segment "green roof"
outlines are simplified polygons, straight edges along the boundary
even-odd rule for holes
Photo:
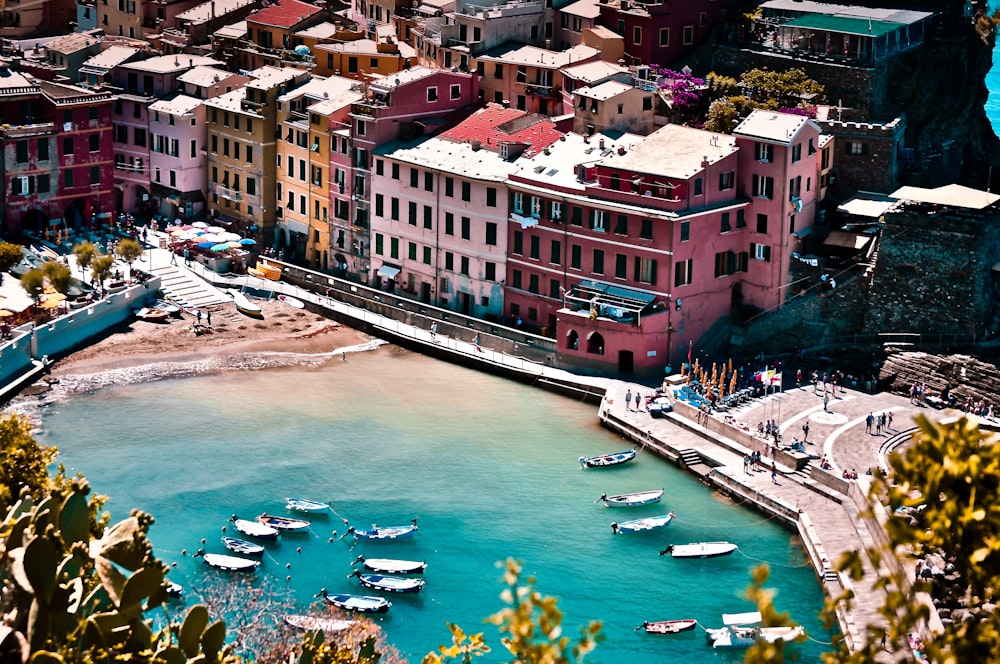
[[[906,26],[904,24],[892,22],[851,17],[810,14],[795,19],[786,23],[781,27],[791,27],[805,29],[821,30],[853,35],[877,37],[890,33]]]

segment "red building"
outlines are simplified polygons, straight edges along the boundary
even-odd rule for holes
[[[62,227],[77,228],[91,224],[95,217],[110,218],[113,207],[112,114],[111,94],[30,78],[0,67],[0,141],[3,151],[2,169],[3,193],[0,205],[4,231],[10,234],[26,231],[41,233]]]
[[[650,2],[640,2],[636,0],[607,0],[600,3],[600,23],[623,37],[627,64],[654,64],[666,66],[689,54],[706,40],[713,26],[736,6],[735,0],[654,0]]]

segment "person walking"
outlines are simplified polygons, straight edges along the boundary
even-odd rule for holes
[[[202,313],[200,309],[196,311],[196,318],[197,324],[201,324],[202,317]]]
[[[890,411],[886,414],[887,420],[887,427],[886,425],[887,430],[891,430],[892,428],[893,419],[893,415],[892,411]]]
[[[771,475],[772,483],[777,485],[778,483],[776,477],[776,465],[772,460],[771,467]]]
[[[625,398],[625,402],[627,410],[630,411],[632,410],[631,405],[632,394],[630,389],[628,389]]]
[[[481,341],[481,334],[477,333],[475,337],[475,347],[478,352],[482,352]]]
[[[432,341],[436,340],[437,328],[437,324],[436,322],[432,322],[430,329],[430,333]]]
[[[641,412],[641,397],[640,393],[637,392],[635,395],[636,410],[637,412]]]
[[[828,406],[830,398],[829,394],[825,392],[824,397],[823,404],[824,408],[824,412],[825,412],[829,413]]]
[[[211,316],[211,312],[207,310],[206,315],[206,323],[208,327],[212,327]]]
[[[796,375],[796,388],[800,388],[801,387],[802,377],[802,370],[801,368],[797,370]]]
[[[803,442],[807,442],[810,427],[808,421],[802,425],[803,437]]]
[[[871,434],[872,432],[872,428],[874,421],[874,417],[871,411],[866,418],[866,433]]]

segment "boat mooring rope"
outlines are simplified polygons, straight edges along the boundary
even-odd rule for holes
[[[741,549],[737,547],[736,551],[746,558],[756,562],[765,563],[769,565],[791,569],[797,569],[810,566],[812,565],[807,561],[801,564],[796,565],[779,563],[775,563],[768,560],[754,557],[747,554]]]

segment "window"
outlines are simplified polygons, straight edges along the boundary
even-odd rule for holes
[[[730,212],[721,212],[720,232],[724,233],[728,232],[732,230],[730,220]]]
[[[769,199],[773,198],[774,192],[774,178],[770,176],[762,176],[755,174],[753,176],[753,195],[757,197]]]
[[[539,293],[539,277],[535,274],[529,275],[529,280],[528,291],[535,294]]]
[[[814,138],[808,138],[808,155],[810,156],[816,153],[816,149],[814,141]]]
[[[376,171],[376,175],[380,176],[384,176],[384,160],[378,158],[375,163]]]
[[[62,147],[63,155],[73,154],[74,150],[73,139],[72,137],[67,137],[63,139]],[[119,140],[119,135],[116,135],[115,140],[117,142],[123,143],[127,140]],[[117,129],[120,127],[116,127],[116,131]],[[125,129],[122,126],[121,129]]]
[[[411,260],[417,260],[417,245],[413,242],[408,242],[408,258]]]
[[[685,242],[690,240],[690,221],[685,221],[680,223],[680,241]]]
[[[531,200],[531,210],[530,215],[536,219],[540,218],[542,209],[542,202],[540,198],[532,195]]]
[[[603,250],[594,249],[593,254],[593,273],[599,275],[604,275],[604,254]]]
[[[736,228],[746,228],[747,225],[746,220],[746,213],[745,209],[739,209],[736,213]]]
[[[400,168],[398,163],[392,163],[391,168],[391,178],[395,180],[400,180]]]
[[[464,181],[461,184],[462,193],[461,197],[463,201],[467,202],[471,202],[471,183]]]
[[[618,214],[614,230],[614,234],[626,236],[628,235],[628,216],[624,214]]]
[[[497,207],[497,189],[492,187],[486,188],[486,207]]]
[[[37,189],[39,193],[50,193],[50,176],[47,174],[41,174],[37,176]]]
[[[582,226],[582,208],[578,206],[572,206],[571,211],[571,225]]]
[[[38,155],[38,161],[48,161],[50,158],[50,144],[48,139],[40,139],[37,145]],[[96,149],[94,146],[94,138],[98,138],[99,134],[91,134],[91,151],[99,151],[99,141]]]
[[[651,284],[655,284],[657,279],[657,263],[655,259],[641,258],[635,257],[635,280],[641,283]]]
[[[146,136],[146,129],[136,127],[133,131],[133,143],[138,146],[147,147]]]
[[[693,265],[693,259],[688,259],[675,262],[675,268],[674,287],[689,285],[692,281]]]
[[[595,231],[604,232],[606,231],[606,224],[608,213],[603,210],[590,209],[590,228]]]
[[[438,98],[437,91],[437,87],[427,87],[427,102],[429,103],[436,102]]]
[[[748,252],[738,252],[728,251],[716,253],[715,258],[715,277],[719,277],[731,275],[740,272],[745,272],[748,264]]]
[[[375,233],[375,253],[378,255],[382,255],[384,252],[384,236],[380,233]]]
[[[433,173],[429,171],[424,173],[424,187],[425,191],[429,192],[433,192]]]
[[[561,255],[561,242],[558,240],[551,240],[550,247],[550,263],[554,265],[560,265],[562,260]]]
[[[246,183],[247,194],[252,196],[257,194],[256,189],[256,178],[247,176]]]
[[[774,149],[772,145],[763,143],[755,143],[755,160],[762,162],[771,162],[773,158]]]
[[[801,188],[802,180],[801,176],[797,176],[790,179],[789,182],[789,200],[792,201],[796,198],[800,197],[801,193]]]
[[[573,244],[575,245],[571,245],[570,267],[579,270],[581,269],[582,252],[582,246]]]
[[[633,29],[633,45],[641,45],[642,39],[642,28],[636,25]]]
[[[550,207],[550,219],[554,221],[558,221],[562,219],[562,203],[557,201],[552,201]]]
[[[683,30],[683,45],[687,46],[693,44],[694,38],[694,26],[685,26]]]
[[[490,281],[496,281],[496,264],[492,262],[484,262],[484,276],[485,280]]]
[[[756,232],[760,234],[767,234],[768,230],[768,218],[766,214],[757,213]]]
[[[417,203],[412,201],[408,202],[408,221],[409,225],[417,226]]]
[[[512,206],[515,213],[522,214],[524,210],[523,199],[525,198],[521,192],[513,192],[513,202]]]
[[[643,97],[642,102],[642,111],[649,111],[653,110],[653,97]]]
[[[432,250],[430,246],[424,246],[423,249],[423,258],[422,262],[430,266],[432,257]]]
[[[416,188],[419,187],[419,171],[414,168],[410,168],[409,172],[410,174],[410,187]]]
[[[454,271],[454,254],[451,252],[445,252],[445,269],[450,271]]]
[[[462,256],[460,260],[460,272],[462,275],[469,276],[470,272],[470,259],[466,256]]]
[[[461,219],[461,238],[464,240],[471,240],[471,218],[463,216]]]
[[[719,187],[720,191],[728,190],[733,188],[735,184],[735,171],[727,171],[729,172],[720,173],[719,178]]]
[[[520,270],[513,270],[512,275],[512,287],[517,289],[521,289],[522,285],[522,274]],[[512,307],[513,310],[513,304]]]
[[[540,237],[533,235],[529,238],[530,242],[529,257],[532,259],[537,260],[539,259],[540,247]]]
[[[367,122],[363,120],[358,120],[357,125],[356,134],[359,136],[366,136],[366,130]]]
[[[620,190],[620,175],[616,173],[612,173],[610,177],[610,189],[615,190]]]
[[[659,34],[659,43],[660,47],[669,47],[670,28],[661,28]]]
[[[193,138],[190,142],[190,158],[195,159],[197,156],[197,140]],[[248,154],[250,151],[248,148]]]
[[[523,231],[515,231],[513,235],[513,244],[512,253],[518,255],[523,255]]]
[[[704,194],[703,189],[703,178],[695,178],[693,185],[693,196],[701,196]]]
[[[751,253],[754,259],[759,261],[768,262],[770,261],[770,246],[761,244],[751,243]]]
[[[399,212],[400,208],[399,204],[400,202],[398,198],[392,197],[390,200],[390,216],[391,220],[395,221],[399,221]]]
[[[433,211],[432,207],[424,204],[423,209],[423,225],[424,229],[432,229]]]
[[[615,257],[615,278],[620,279],[627,279],[628,255],[619,253]]]
[[[640,238],[642,239],[653,240],[653,224],[652,220],[648,219],[642,219],[641,222],[640,234]]]
[[[169,185],[172,187],[176,187],[176,171],[174,170],[170,170],[169,175]]]
[[[445,234],[450,236],[454,236],[454,215],[450,212],[445,212]]]
[[[460,99],[461,95],[461,86],[457,84],[450,85],[450,98],[453,100]]]
[[[100,183],[100,167],[96,166],[92,166],[90,169],[90,184],[95,185]]]
[[[375,215],[380,217],[384,216],[384,198],[382,194],[375,194]]]
[[[792,146],[791,155],[791,160],[793,164],[801,160],[802,146],[800,142]]]
[[[853,155],[861,155],[865,154],[865,147],[863,143],[857,141],[853,141],[848,143],[848,154]]]
[[[497,224],[494,222],[486,222],[485,229],[485,243],[489,246],[496,246],[497,242]]]
[[[551,279],[550,282],[549,297],[555,299],[559,299],[561,296],[561,285],[558,279]]]
[[[390,258],[397,259],[399,258],[399,238],[395,237],[390,237]]]

